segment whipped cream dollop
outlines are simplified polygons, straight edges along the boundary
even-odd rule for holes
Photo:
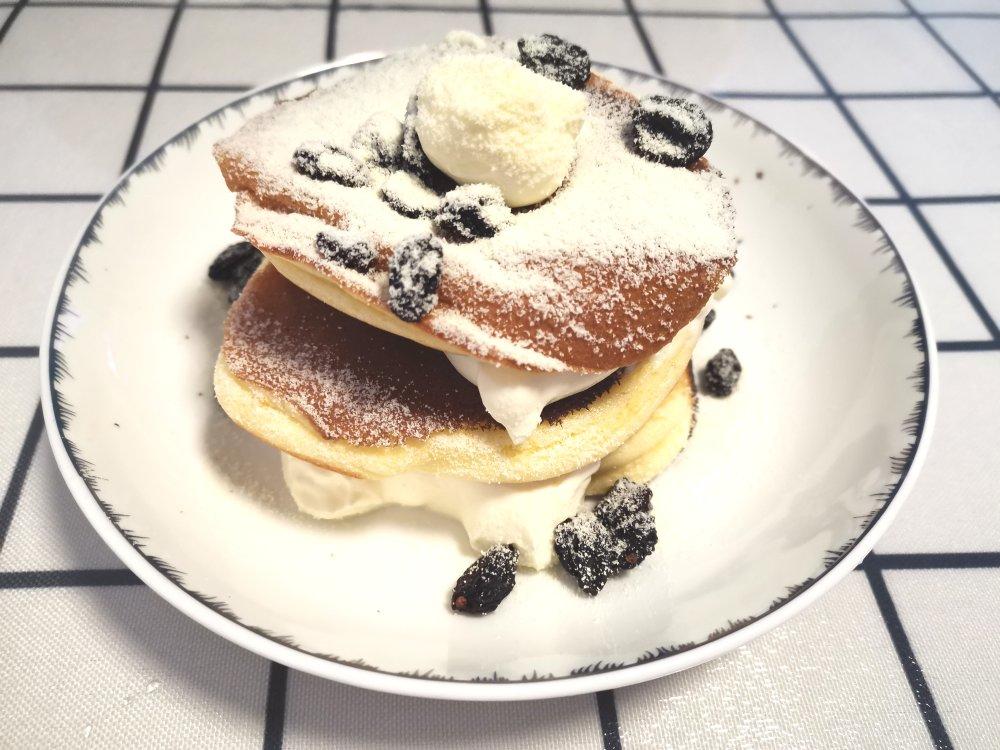
[[[507,204],[516,207],[538,203],[553,193],[564,181],[575,158],[577,137],[583,124],[587,102],[584,94],[533,72],[511,59],[497,55],[452,55],[433,66],[418,85],[415,127],[422,148],[432,163],[459,183],[489,183],[499,187]]]
[[[586,374],[567,372],[531,372],[487,362],[465,355],[445,353],[449,360],[459,373],[478,388],[482,402],[487,412],[507,430],[514,445],[524,442],[541,423],[541,413],[548,404],[581,392],[600,382],[614,371]]]
[[[481,553],[495,544],[515,544],[520,552],[519,565],[542,570],[554,563],[553,530],[557,524],[576,513],[581,506],[590,477],[598,468],[598,463],[589,464],[571,473],[548,480],[517,484],[489,484],[451,477],[412,473],[377,479],[359,479],[321,468],[287,454],[282,454],[282,470],[288,489],[300,510],[314,517],[326,519],[341,519],[365,513],[386,505],[420,506],[458,520],[464,526],[471,546]]]

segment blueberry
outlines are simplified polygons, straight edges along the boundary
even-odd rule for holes
[[[431,189],[439,193],[443,193],[455,187],[455,182],[433,165],[422,149],[416,129],[417,97],[413,96],[409,100],[403,123],[402,140],[400,154],[400,166],[409,171],[421,180]]]
[[[239,297],[250,278],[259,266],[263,259],[262,255],[250,242],[239,242],[228,246],[214,259],[209,268],[208,273],[209,278],[223,285],[226,290],[229,302],[233,302]]]
[[[375,252],[366,241],[345,232],[321,232],[317,234],[315,242],[317,250],[321,258],[335,263],[362,274],[368,274],[375,266],[378,257]]]
[[[408,322],[418,322],[437,305],[438,289],[442,273],[443,255],[442,245],[437,239],[429,235],[410,237],[397,245],[389,264],[389,281],[388,304],[392,312],[401,319]]]
[[[702,108],[693,102],[677,98],[671,98],[661,95],[651,95],[641,99],[633,114],[636,148],[644,157],[668,166],[690,166],[704,155],[711,145],[713,134],[711,122]]]
[[[445,194],[435,217],[435,224],[440,231],[454,239],[463,240],[491,237],[512,220],[512,213],[505,203],[501,191],[495,185],[479,184],[472,184],[458,187]]]
[[[586,50],[553,34],[543,34],[533,36],[523,37],[517,41],[521,64],[539,74],[575,89],[582,89],[589,77],[591,68],[590,58]]]
[[[516,569],[520,552],[512,545],[497,544],[489,549],[469,567],[457,581],[452,595],[451,606],[454,611],[473,614],[482,614],[493,612],[510,593],[516,583]]]
[[[367,169],[355,155],[343,149],[328,143],[308,142],[300,146],[293,155],[293,165],[300,173],[318,180],[331,180],[348,187],[361,187],[368,184]]]
[[[397,118],[387,112],[378,112],[367,119],[354,134],[351,145],[355,154],[384,168],[392,168],[399,160],[402,147],[403,125]]]
[[[564,569],[575,578],[580,589],[590,596],[596,595],[603,588],[609,577],[616,572],[618,560],[625,546],[617,540],[594,513],[584,512],[566,520],[554,528],[554,549]]]
[[[409,172],[400,170],[392,173],[382,185],[379,192],[381,197],[397,212],[409,218],[432,217],[437,210],[441,200],[439,196],[428,188],[422,181]]]
[[[708,361],[702,376],[702,387],[705,392],[715,397],[727,397],[732,393],[738,382],[742,371],[742,366],[732,349],[724,348]]]

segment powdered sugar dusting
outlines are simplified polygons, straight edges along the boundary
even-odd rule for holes
[[[513,341],[501,337],[452,310],[440,310],[435,313],[431,325],[433,329],[447,338],[462,342],[471,353],[482,358],[491,358],[498,354],[509,359],[541,371],[557,371],[565,368],[560,361],[533,350],[530,341]]]
[[[643,129],[636,132],[637,145],[648,153],[663,157],[670,159],[683,159],[686,153],[686,148],[674,142]]]
[[[398,170],[392,173],[381,186],[381,197],[398,212],[410,218],[431,217],[436,213],[441,202],[441,198],[435,193],[426,187],[423,182],[407,171]]]

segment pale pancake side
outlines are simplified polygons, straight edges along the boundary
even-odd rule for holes
[[[587,490],[588,496],[605,492],[622,476],[641,483],[647,483],[663,472],[683,450],[694,428],[697,400],[690,371],[680,379],[643,427],[617,449],[603,459],[597,472],[593,475]]]

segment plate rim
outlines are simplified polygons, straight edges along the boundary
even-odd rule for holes
[[[456,700],[501,701],[564,697],[623,687],[679,672],[719,657],[783,623],[812,604],[858,566],[891,523],[916,480],[926,458],[936,420],[938,393],[938,368],[936,340],[916,282],[903,255],[862,198],[845,185],[810,152],[736,107],[658,75],[613,64],[595,63],[597,67],[664,83],[677,90],[688,91],[715,106],[735,113],[775,137],[823,176],[843,200],[853,202],[868,221],[886,237],[885,248],[898,263],[896,271],[904,276],[915,315],[914,333],[924,358],[921,366],[923,393],[909,451],[882,506],[875,511],[868,525],[838,551],[839,557],[821,573],[791,588],[788,595],[772,602],[767,611],[684,650],[629,664],[597,664],[563,676],[496,681],[461,680],[430,674],[396,673],[311,653],[223,613],[171,576],[170,564],[142,552],[90,487],[76,462],[55,410],[57,377],[56,342],[59,336],[58,317],[78,259],[105,207],[112,204],[131,178],[155,164],[168,146],[182,140],[191,129],[244,101],[335,69],[374,61],[386,56],[380,52],[365,52],[311,67],[240,94],[170,137],[120,176],[99,201],[58,271],[46,312],[40,349],[41,402],[47,436],[61,475],[84,516],[122,563],[155,593],[200,625],[257,655],[307,673],[357,687],[406,696]]]

